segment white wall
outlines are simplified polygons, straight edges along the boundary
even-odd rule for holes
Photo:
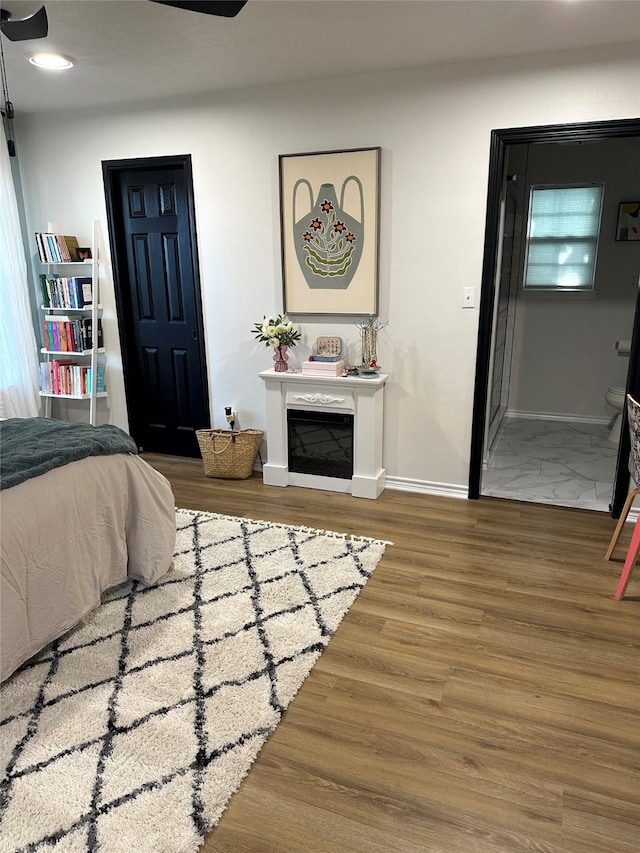
[[[18,118],[16,124],[30,230],[42,230],[50,219],[56,229],[88,240],[91,219],[98,218],[107,234],[101,160],[188,153],[192,154],[212,409],[216,425],[225,426],[223,406],[231,403],[240,412],[240,427],[264,427],[264,389],[256,373],[270,366],[270,353],[253,342],[249,327],[263,315],[281,308],[278,179],[278,154],[375,146],[382,146],[380,289],[380,317],[389,322],[379,345],[379,361],[391,377],[386,396],[384,459],[389,477],[408,487],[427,488],[439,483],[467,490],[478,310],[461,309],[461,287],[480,284],[484,231],[490,133],[492,128],[636,117],[640,112],[638,78],[640,62],[635,45],[530,57],[260,88],[120,111]],[[104,287],[105,336],[109,350],[110,417],[113,423],[126,427],[124,391],[120,377],[113,291]],[[300,323],[308,346],[321,334],[339,334],[349,342],[350,359],[359,360],[358,332],[349,320]]]
[[[524,194],[526,204],[531,184],[603,182],[604,190],[601,229],[595,275],[595,295],[589,299],[582,295],[536,294],[530,297],[519,294],[517,301],[516,324],[509,401],[510,412],[541,413],[598,419],[611,417],[615,412],[604,402],[604,394],[611,385],[625,386],[629,360],[618,356],[614,347],[616,339],[631,337],[640,268],[640,242],[617,242],[615,238],[619,202],[640,199],[640,138],[623,138],[585,145],[529,145]]]

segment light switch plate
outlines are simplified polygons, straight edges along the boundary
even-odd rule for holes
[[[471,308],[475,307],[475,287],[462,287],[462,308]]]

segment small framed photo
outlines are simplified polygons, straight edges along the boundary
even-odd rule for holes
[[[618,217],[616,235],[616,241],[636,241],[640,240],[640,201],[633,201],[619,203]]]
[[[76,252],[78,261],[92,260],[92,252],[91,248],[87,247],[77,247]]]

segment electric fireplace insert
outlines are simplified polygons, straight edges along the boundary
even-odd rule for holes
[[[314,411],[287,409],[288,448],[288,469],[293,472],[346,479],[352,479],[353,473],[354,415],[340,412]]]

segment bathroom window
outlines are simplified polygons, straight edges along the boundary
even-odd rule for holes
[[[577,186],[532,186],[530,196],[523,291],[585,292],[593,290],[602,205],[603,189],[602,183]]]

